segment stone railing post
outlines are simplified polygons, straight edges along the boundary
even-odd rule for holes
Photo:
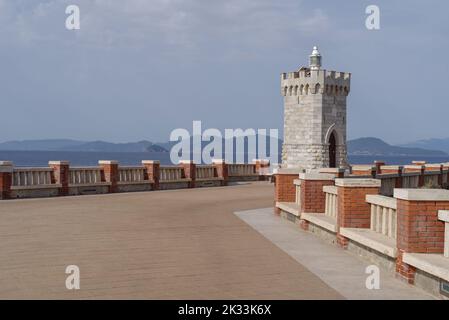
[[[375,171],[376,169],[376,174],[380,174],[384,173],[382,171],[382,166],[385,166],[386,163],[383,161],[376,160],[375,162],[374,160]]]
[[[222,186],[224,186],[228,185],[228,177],[229,179],[228,172],[228,167],[224,159],[213,159],[212,161],[213,165],[215,168],[218,177],[223,179],[221,183]]]
[[[439,220],[438,214],[439,210],[449,210],[449,190],[437,189],[394,189],[394,196],[397,200],[397,240],[398,256],[396,262],[396,271],[399,277],[403,278],[409,283],[414,283],[415,268],[407,264],[406,259],[407,253],[444,253],[444,244],[445,222]]]
[[[10,161],[0,161],[0,199],[7,199],[11,198],[12,174],[13,176],[13,163]]]
[[[160,161],[154,160],[143,160],[142,163],[146,169],[147,176],[149,180],[153,182],[153,190],[159,190],[160,188]]]
[[[267,159],[253,159],[252,161],[255,165],[255,170],[256,172],[259,176],[259,180],[265,180],[265,176],[268,172],[270,165],[270,161]]]
[[[438,219],[444,222],[445,224],[444,231],[445,229],[444,244],[444,256],[447,258],[449,258],[449,210],[440,210],[438,214]]]
[[[69,174],[70,165],[69,161],[49,161],[49,167],[52,168],[53,172],[54,183],[62,185],[61,186],[59,192],[60,197],[61,196],[67,196],[69,193],[69,179],[70,181]]]
[[[304,170],[298,169],[291,169],[281,168],[276,170],[273,174],[275,178],[275,189],[274,210],[275,214],[280,215],[281,210],[275,206],[277,202],[295,202],[296,196],[296,185],[294,184],[294,180],[298,179],[299,173]]]
[[[299,173],[300,187],[300,194],[299,213],[325,213],[325,200],[326,202],[325,194],[323,191],[323,186],[334,185],[335,176],[334,174],[320,173]],[[300,225],[302,229],[307,230],[309,225],[309,222],[303,219],[300,219]]]
[[[338,205],[337,228],[337,243],[344,248],[348,245],[348,239],[340,234],[340,228],[370,228],[371,212],[370,204],[366,202],[366,195],[371,194],[379,194],[381,184],[381,180],[376,179],[352,178],[348,178],[344,179],[336,179],[335,182],[338,192]]]
[[[180,163],[180,165],[183,169],[184,178],[186,178],[190,179],[189,186],[189,188],[195,188],[196,176],[196,164],[191,160],[181,160]]]
[[[109,182],[110,184],[109,188],[109,192],[112,193],[118,192],[118,184],[119,178],[118,165],[118,161],[114,160],[101,160],[98,162],[102,169],[104,174],[105,182]]]

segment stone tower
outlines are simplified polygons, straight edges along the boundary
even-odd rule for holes
[[[301,167],[307,170],[325,167],[347,167],[346,142],[346,99],[350,89],[350,73],[331,71],[321,69],[321,55],[315,46],[310,57],[309,67],[302,67],[297,71],[281,74],[281,91],[284,98],[284,139],[282,151],[282,167],[295,168]]]

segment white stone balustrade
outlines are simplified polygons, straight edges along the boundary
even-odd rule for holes
[[[196,179],[213,179],[215,176],[215,167],[212,165],[197,165],[196,168]]]
[[[119,177],[118,181],[121,182],[140,182],[144,181],[145,173],[145,168],[142,166],[120,166],[118,170]]]
[[[228,175],[231,176],[243,176],[258,175],[255,171],[255,164],[229,164],[228,167]]]
[[[52,182],[52,174],[53,170],[50,168],[14,168],[13,172],[12,181],[12,186],[19,187],[33,186],[44,185],[50,185]]]
[[[325,215],[331,217],[335,219],[337,219],[338,213],[338,190],[336,186],[323,186],[323,191],[325,194]]]
[[[402,173],[402,188],[418,188],[419,186],[419,181],[420,173],[416,172],[411,172],[407,173]]]
[[[101,167],[71,167],[69,170],[69,184],[74,185],[97,184],[102,182],[101,179]]]
[[[366,200],[371,206],[371,221],[370,228],[371,230],[384,235],[392,239],[396,239],[397,219],[396,208],[396,199],[392,197],[388,197],[380,195],[367,195]]]
[[[161,166],[160,169],[160,180],[163,181],[170,181],[181,180],[182,178],[182,170],[184,170],[180,167],[174,166]]]

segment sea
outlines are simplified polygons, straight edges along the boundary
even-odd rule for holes
[[[68,160],[72,166],[93,166],[98,165],[98,160],[116,160],[122,165],[140,165],[142,160],[159,160],[162,165],[171,165],[170,153],[166,152],[86,152],[64,151],[0,151],[0,161],[7,160],[13,162],[15,166],[26,167],[43,167],[48,166],[48,162],[52,160]],[[377,156],[355,155],[348,155],[348,161],[352,164],[372,164],[375,160],[379,160],[383,161],[387,164],[393,164],[402,165],[409,164],[415,160],[425,161],[428,163],[436,163],[449,162],[449,156]]]

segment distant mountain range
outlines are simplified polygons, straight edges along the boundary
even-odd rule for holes
[[[434,138],[432,139],[419,140],[417,141],[401,145],[399,146],[405,147],[409,147],[427,149],[432,150],[441,150],[447,153],[449,153],[449,138],[445,138],[441,139]]]
[[[353,155],[385,156],[446,156],[448,155],[445,151],[427,149],[416,147],[412,147],[394,146],[387,143],[380,139],[371,137],[366,137],[348,141],[348,154]]]
[[[114,143],[102,141],[92,141],[90,142],[66,139],[50,139],[46,140],[34,140],[12,141],[8,141],[0,144],[0,150],[17,151],[79,151],[90,152],[88,151],[97,152],[168,152],[168,150],[161,146],[145,140],[137,142],[121,143]]]
[[[101,141],[82,141],[66,139],[50,139],[46,140],[33,140],[11,141],[0,143],[0,150],[17,151],[62,151],[103,152],[168,152],[176,142],[155,143],[145,140],[136,142],[122,143],[116,143]],[[366,137],[348,141],[348,154],[352,155],[393,156],[447,156],[449,152],[449,139],[435,139],[423,140],[399,146],[394,146],[387,143],[380,139],[372,137]],[[282,140],[278,140],[278,151],[281,155]],[[267,150],[269,150],[269,145],[272,140],[267,140]],[[210,143],[208,142],[202,142],[202,147]],[[245,140],[245,150],[247,150],[247,143]],[[234,153],[236,152],[235,143],[234,144]],[[222,141],[224,148],[224,138]]]

